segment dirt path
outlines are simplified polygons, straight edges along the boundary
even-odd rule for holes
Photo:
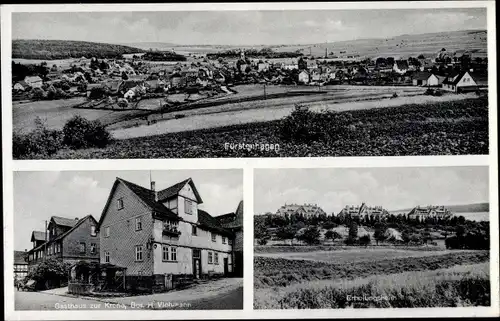
[[[255,104],[247,109],[238,109],[230,111],[222,111],[223,106],[217,106],[217,109],[209,110],[194,110],[184,114],[183,118],[163,120],[151,125],[142,125],[137,127],[119,128],[112,130],[113,137],[117,139],[124,139],[137,137],[141,137],[201,129],[211,128],[256,122],[262,122],[276,120],[286,117],[294,108],[295,102],[293,98],[283,103],[265,108],[261,105],[257,106]],[[385,107],[395,107],[407,104],[422,104],[430,102],[437,102],[457,100],[474,97],[474,94],[462,95],[457,95],[452,94],[439,97],[427,96],[400,97],[393,99],[385,99],[339,102],[326,100],[314,101],[309,103],[305,103],[312,111],[329,110],[341,111],[350,110],[367,109]],[[232,108],[227,106],[224,108]]]

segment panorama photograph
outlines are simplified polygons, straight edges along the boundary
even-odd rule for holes
[[[13,12],[12,17],[12,73],[13,159],[92,159],[250,157],[460,155],[489,154],[488,121],[487,8],[450,8],[354,10],[285,10],[112,12]]]
[[[465,167],[350,168],[292,169],[257,169],[254,174],[254,309],[327,309],[465,307],[491,306],[490,259],[490,232],[489,175],[487,166]]]
[[[154,171],[72,171],[14,172],[14,302],[16,310],[118,310],[137,309],[160,310],[243,310],[243,209],[242,170],[184,170]]]

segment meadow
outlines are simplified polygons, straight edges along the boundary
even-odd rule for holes
[[[254,259],[254,307],[258,309],[297,308],[402,307],[461,306],[489,305],[489,251],[423,251],[421,247],[413,251],[390,248],[363,248],[347,247],[339,251],[332,250],[327,257],[324,252],[289,253],[275,253],[273,257],[264,257],[257,253]],[[380,299],[355,301],[346,299],[347,295],[359,297],[375,297]]]
[[[159,126],[152,136],[115,140],[104,148],[73,151],[61,151],[51,157],[60,159],[81,158],[152,158],[243,157],[296,157],[319,156],[376,156],[488,154],[488,100],[484,98],[473,98],[458,101],[420,104],[413,104],[394,107],[339,112],[339,115],[345,115],[354,122],[345,123],[345,127],[337,128],[324,117],[318,116],[325,139],[305,142],[288,138],[283,133],[283,120],[269,121],[189,131],[189,125],[182,122],[185,118],[173,119],[170,124],[180,128],[185,125],[183,132],[163,133]],[[229,150],[225,149],[225,143],[257,143],[279,144],[279,151],[251,149]],[[195,119],[191,119],[191,126],[210,121],[204,114]]]

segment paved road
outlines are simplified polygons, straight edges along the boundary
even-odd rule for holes
[[[92,309],[93,305],[102,305],[102,302],[88,299],[55,295],[45,293],[37,292],[16,291],[15,296],[15,310],[69,310]]]
[[[187,310],[228,309],[243,309],[243,284],[242,279],[226,279],[199,285],[188,289],[163,293],[130,297],[102,299],[75,297],[70,297],[66,295],[45,293],[41,292],[29,292],[17,291],[15,294],[15,310],[99,310],[110,309],[114,310],[135,309],[164,309]]]

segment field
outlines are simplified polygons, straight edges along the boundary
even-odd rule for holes
[[[53,129],[62,129],[66,122],[75,115],[79,115],[90,120],[98,119],[104,124],[110,124],[132,115],[135,115],[139,112],[134,110],[126,111],[115,111],[99,109],[81,109],[72,107],[86,101],[86,98],[73,98],[72,99],[45,101],[37,101],[25,103],[13,103],[13,127],[14,131],[18,131],[29,132],[35,128],[35,119],[39,117],[44,120],[48,128]]]
[[[147,50],[151,48],[161,50],[172,50],[183,55],[193,54],[197,55],[237,49],[253,49],[260,50],[267,47],[279,52],[293,52],[298,50],[305,55],[310,55],[320,58],[324,57],[326,47],[331,54],[329,57],[337,56],[345,58],[350,55],[359,56],[360,59],[368,57],[372,58],[379,57],[397,57],[406,58],[411,56],[416,57],[421,54],[433,58],[443,47],[450,52],[458,50],[468,50],[473,53],[473,57],[487,57],[487,30],[465,30],[458,31],[409,35],[402,35],[390,38],[372,39],[364,39],[313,44],[285,45],[266,46],[262,45],[250,46],[227,46],[205,45],[182,46],[170,43],[133,43],[127,45]]]
[[[296,308],[335,308],[358,307],[413,307],[489,305],[489,251],[426,251],[419,248],[405,250],[392,248],[356,248],[352,247],[339,250],[333,250],[327,255],[321,251],[273,253],[271,257],[263,257],[261,253],[256,253],[254,260],[254,308],[259,309]],[[390,298],[370,301],[355,301],[345,300],[348,295],[352,296],[385,297]]]
[[[333,139],[325,141],[301,142],[290,140],[281,136],[280,127],[281,121],[262,122],[167,134],[158,131],[156,136],[116,140],[105,148],[74,151],[62,151],[53,156],[60,159],[83,158],[150,158],[245,157],[358,156],[436,155],[488,154],[488,101],[484,98],[475,98],[458,101],[404,106],[365,110],[346,111],[356,123],[354,131],[342,131]],[[225,148],[225,143],[258,143],[279,144],[279,150],[242,149],[232,150]],[[203,116],[199,116],[198,122],[210,121]],[[183,118],[172,120],[179,121]]]

